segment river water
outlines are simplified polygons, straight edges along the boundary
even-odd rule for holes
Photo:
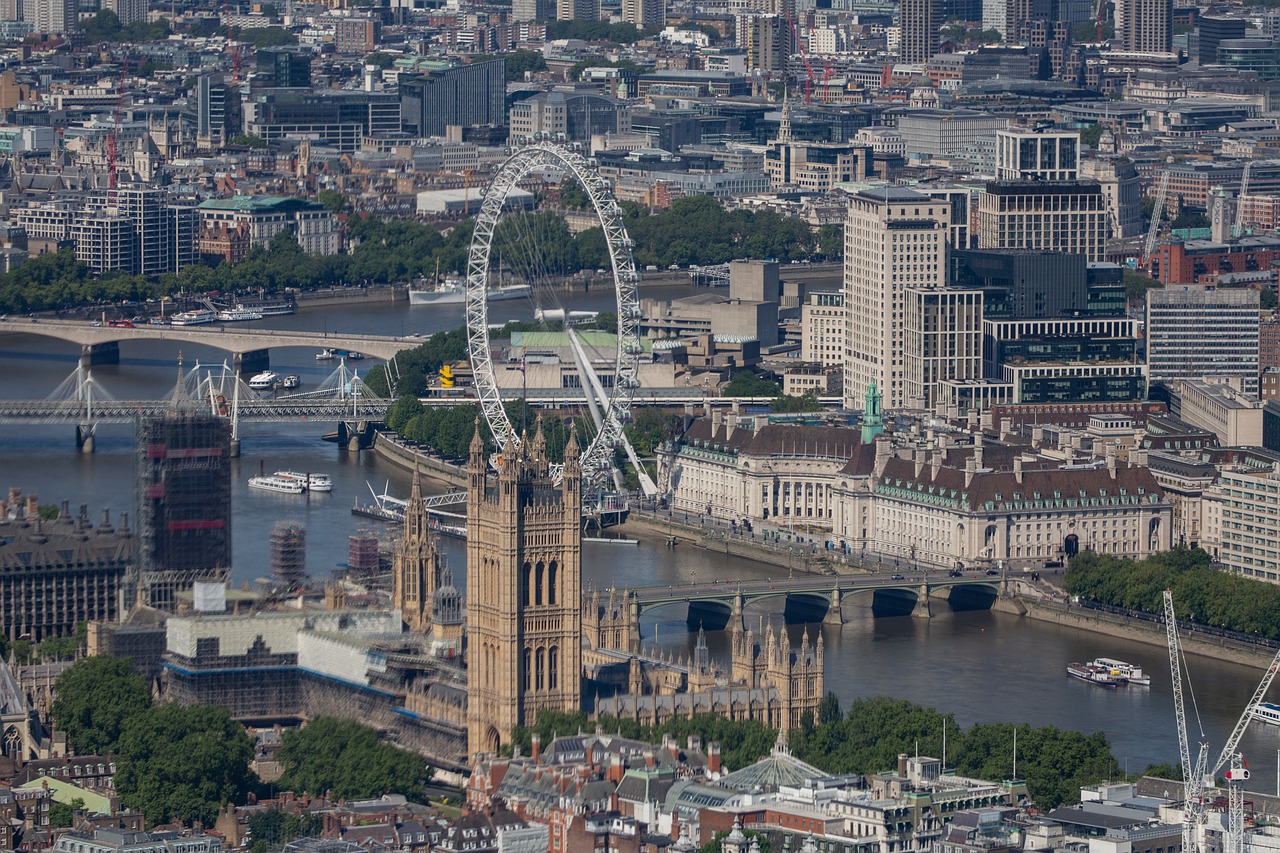
[[[934,619],[873,618],[866,607],[851,601],[844,626],[809,626],[810,632],[823,631],[828,686],[846,703],[856,697],[889,695],[954,713],[961,723],[1008,721],[1107,733],[1118,761],[1117,774],[1139,771],[1151,762],[1177,762],[1173,708],[1164,649],[990,612],[953,613],[942,603],[934,603]],[[320,439],[332,424],[242,425],[243,448],[233,474],[233,578],[237,585],[268,574],[268,532],[277,520],[300,520],[307,528],[307,564],[311,577],[322,580],[346,560],[347,535],[362,529],[383,530],[378,523],[350,515],[352,504],[369,500],[369,486],[407,495],[408,475],[366,453],[352,454]],[[71,426],[0,426],[0,489],[16,485],[48,502],[86,503],[93,519],[101,509],[134,512],[132,437],[128,426],[100,426],[96,454],[76,454]],[[779,569],[685,547],[669,550],[656,540],[635,545],[584,544],[585,581],[598,587],[676,584],[692,580],[768,577]],[[384,334],[428,334],[462,325],[462,306],[410,307],[400,302],[308,310],[255,323],[261,327]],[[0,336],[0,396],[15,399],[44,398],[74,369],[79,348],[59,341],[27,335]],[[1188,703],[1194,733],[1197,711],[1215,755],[1252,693],[1261,671],[1193,656],[1189,672],[1197,704]],[[120,365],[94,367],[94,377],[118,399],[156,398],[170,390],[177,376],[178,345],[160,341],[122,342]],[[1066,677],[1064,664],[1105,655],[1139,663],[1155,677],[1152,688],[1102,689]],[[246,482],[260,467],[325,472],[333,476],[334,492],[301,497],[249,492]],[[1280,729],[1254,724],[1242,743],[1257,791],[1279,788]],[[642,628],[646,645],[684,655],[692,645],[680,609],[673,607],[648,615]],[[314,361],[312,349],[273,350],[272,369],[301,375],[305,387],[319,382],[334,368]],[[611,310],[612,293],[595,291],[567,299],[574,309]],[[527,301],[491,305],[492,321],[531,318]],[[455,540],[444,541],[459,584],[465,586],[465,548]],[[219,351],[185,347],[183,362],[221,363],[226,356]],[[724,633],[708,636],[713,652],[727,657]],[[642,295],[669,298],[688,291],[662,289]],[[753,623],[771,615],[762,609],[749,614]],[[796,642],[803,627],[792,626]]]

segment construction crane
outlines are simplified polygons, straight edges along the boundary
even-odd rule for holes
[[[108,207],[115,207],[118,183],[117,164],[124,90],[124,82],[128,64],[128,53],[123,56],[117,92],[117,98],[114,112],[113,127],[106,140],[106,151],[108,174]]]
[[[226,19],[226,25],[228,45],[231,51],[232,57],[232,81],[233,85],[239,83],[241,67],[241,58],[239,45],[234,41],[232,17],[229,4],[229,0],[223,0],[223,8]]]
[[[1145,244],[1143,255],[1143,259],[1149,268],[1153,256],[1155,252],[1160,223],[1163,216],[1167,198],[1170,172],[1166,169],[1162,173],[1159,181],[1155,205],[1153,209],[1150,225]]]
[[[830,80],[833,75],[833,67],[829,59],[824,70],[822,81],[823,91],[823,103],[829,103],[830,91]]]
[[[1164,592],[1164,608],[1181,759],[1184,779],[1183,853],[1198,853],[1198,837],[1205,811],[1205,790],[1213,786],[1216,775],[1226,766],[1225,778],[1228,786],[1228,821],[1223,853],[1245,853],[1244,833],[1243,784],[1249,779],[1250,773],[1242,755],[1236,751],[1252,717],[1253,708],[1262,701],[1280,669],[1280,652],[1276,653],[1254,693],[1242,713],[1213,766],[1206,767],[1208,744],[1202,739],[1195,767],[1190,771],[1190,754],[1182,687],[1182,658],[1177,637],[1176,618],[1171,591]]]
[[[1103,18],[1108,0],[1098,0],[1096,14],[1096,41],[1101,44],[1103,36]]]
[[[1254,160],[1248,160],[1243,167],[1240,188],[1236,202],[1235,214],[1231,232],[1233,238],[1239,237],[1243,232],[1244,201],[1248,192],[1251,174],[1251,170]]]
[[[806,106],[811,103],[812,88],[814,83],[814,74],[808,53],[807,46],[802,45],[793,13],[786,16],[792,33],[794,43],[802,58],[806,71],[806,76],[804,88],[804,97]]]

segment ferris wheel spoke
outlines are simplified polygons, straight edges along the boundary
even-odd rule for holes
[[[488,321],[487,291],[493,243],[509,194],[523,178],[535,172],[552,169],[568,173],[582,185],[597,216],[607,244],[615,287],[618,324],[611,388],[602,388],[583,352],[579,369],[581,384],[591,409],[599,408],[599,426],[580,457],[584,480],[602,487],[614,472],[613,452],[624,443],[624,425],[629,421],[634,393],[638,383],[640,347],[639,336],[638,275],[632,253],[633,244],[625,228],[622,211],[607,183],[579,153],[550,143],[537,143],[516,151],[503,163],[484,195],[473,230],[468,254],[466,315],[469,351],[482,413],[499,448],[521,441],[505,410],[493,363]],[[536,235],[538,229],[530,228],[525,236]]]

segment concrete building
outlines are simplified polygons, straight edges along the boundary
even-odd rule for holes
[[[1241,392],[1227,384],[1210,381],[1186,380],[1178,383],[1171,406],[1171,412],[1183,421],[1214,433],[1222,445],[1232,447],[1260,447],[1264,444],[1262,402]]]
[[[545,21],[554,19],[556,15],[556,5],[555,0],[513,0],[512,11],[513,21],[520,22]]]
[[[598,20],[600,16],[600,9],[599,0],[556,0],[555,15],[556,20]]]
[[[945,110],[939,109],[912,109],[898,115],[897,131],[902,140],[907,156],[924,155],[935,157],[950,157],[975,144],[979,137],[988,137],[1008,127],[1008,117],[964,109]]]
[[[778,71],[785,68],[787,59],[794,53],[794,38],[787,18],[776,14],[746,13],[735,16],[736,46],[745,52],[747,68],[751,70]]]
[[[666,23],[666,5],[665,0],[623,0],[622,7],[622,18],[624,22],[630,23],[643,30],[648,27],[663,28]]]
[[[101,7],[115,12],[123,26],[146,20],[148,8],[147,0],[106,0]]]
[[[1012,128],[996,132],[996,176],[998,181],[1042,181],[1053,182],[1077,180],[1079,169],[1079,133],[1075,131],[1039,131],[1021,128]]]
[[[828,143],[795,141],[787,131],[786,136],[770,141],[765,152],[764,164],[774,190],[795,189],[821,193],[830,192],[836,184],[866,181],[874,176],[874,152],[871,147],[846,143]]]
[[[98,526],[91,522],[83,505],[76,516],[64,500],[57,521],[40,522],[34,496],[24,498],[12,488],[7,499],[0,501],[0,541],[7,543],[0,550],[0,625],[9,642],[24,638],[36,643],[49,638],[73,636],[78,623],[96,621],[115,622],[122,612],[127,573],[133,569],[135,544],[127,512],[119,517],[119,528],[113,527],[105,511]]]
[[[102,828],[87,830],[72,830],[60,835],[51,849],[57,853],[221,853],[223,846],[219,837],[202,833],[184,834],[173,832],[147,832]]]
[[[1203,547],[1229,570],[1249,577],[1280,584],[1280,506],[1274,497],[1280,485],[1280,471],[1241,464],[1220,467],[1216,484],[1206,489],[1203,496],[1204,520]]]
[[[937,50],[940,39],[939,30],[943,22],[941,0],[901,0],[898,6],[898,22],[900,29],[899,60],[904,63],[917,64],[926,63]]]
[[[44,35],[65,35],[78,31],[78,0],[23,0],[22,11],[24,18],[33,23],[35,32]]]
[[[553,139],[571,142],[589,142],[593,135],[630,133],[630,111],[626,105],[613,98],[590,92],[570,92],[552,91],[534,95],[511,105],[509,117],[509,138],[514,141],[532,139],[543,133]]]
[[[950,288],[908,288],[904,295],[904,399],[908,408],[924,410],[931,409],[939,399],[941,383],[982,377],[982,333],[983,295],[981,291]]]
[[[950,205],[907,189],[888,187],[860,191],[851,197],[845,232],[844,304],[858,307],[850,312],[844,385],[845,407],[858,408],[872,384],[882,392],[884,409],[894,412],[907,406],[906,294],[908,289],[940,290],[947,285],[947,239]]]
[[[435,67],[424,67],[420,73],[399,78],[402,130],[415,136],[446,136],[446,129],[451,126],[505,126],[505,63],[500,59],[457,65],[440,63]],[[578,15],[576,19],[593,19]]]
[[[1010,181],[989,183],[978,198],[978,247],[985,249],[1046,251],[1084,255],[1089,261],[1103,261],[1112,227],[1106,199],[1098,184],[1081,182]]]
[[[375,50],[379,42],[381,31],[380,22],[370,17],[358,16],[337,19],[334,30],[334,49],[339,54],[364,56]]]
[[[811,292],[801,310],[801,357],[803,361],[843,369],[846,361],[846,343],[848,315],[843,292]]]
[[[1138,559],[1170,547],[1172,505],[1147,469],[1118,463],[1114,454],[1090,465],[1052,459],[1016,447],[986,446],[978,435],[970,446],[894,447],[884,438],[858,448],[839,478],[833,496],[835,513],[832,537],[851,553],[880,555],[947,568],[971,564],[1040,567],[1047,561],[1060,561],[1084,549]]]
[[[1259,368],[1259,292],[1247,288],[1225,289],[1196,285],[1171,285],[1148,291],[1146,304],[1147,365],[1150,381],[1169,383],[1202,379],[1209,375],[1238,377],[1247,395],[1257,396]]]
[[[273,237],[289,228],[303,251],[313,255],[326,255],[338,253],[340,240],[333,214],[318,203],[292,197],[272,196],[234,196],[226,199],[210,199],[200,204],[198,208],[202,236],[221,227],[246,226],[252,246],[268,246]]]
[[[1142,232],[1141,199],[1141,181],[1135,164],[1129,161],[1089,159],[1080,162],[1080,177],[1085,180],[1098,182],[1106,199],[1107,209],[1111,224],[1111,239],[1116,240],[1136,236]]]
[[[1116,15],[1116,32],[1124,51],[1144,53],[1170,53],[1173,48],[1173,0],[1119,0]]]

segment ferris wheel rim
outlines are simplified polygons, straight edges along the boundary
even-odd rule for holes
[[[638,275],[621,211],[608,185],[578,152],[543,141],[518,149],[502,164],[483,195],[469,245],[466,286],[466,321],[469,353],[481,409],[498,448],[522,441],[504,408],[493,363],[488,320],[487,287],[493,238],[511,190],[527,175],[550,167],[571,174],[586,191],[605,237],[610,260],[617,310],[617,335],[612,388],[606,389],[600,403],[602,425],[580,456],[584,480],[595,481],[612,469],[612,452],[623,440],[622,430],[630,418],[633,396],[638,383],[639,339]],[[584,396],[593,393],[584,376],[581,383]]]

